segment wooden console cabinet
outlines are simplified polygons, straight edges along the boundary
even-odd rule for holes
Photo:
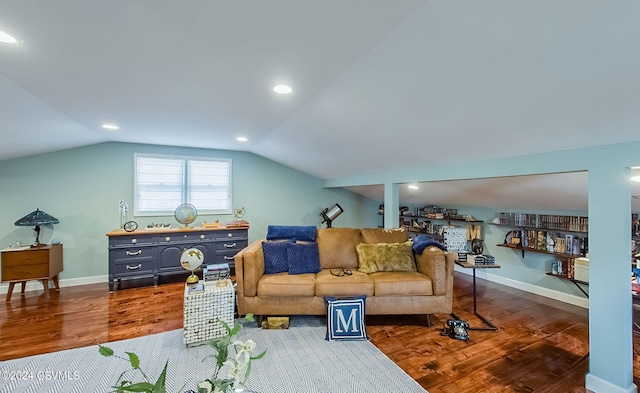
[[[204,264],[222,263],[227,262],[230,268],[234,268],[234,255],[248,245],[248,227],[241,228],[179,228],[163,230],[147,230],[141,229],[131,232],[117,230],[107,233],[109,240],[109,284],[110,292],[117,288],[116,282],[124,279],[153,278],[154,285],[158,285],[158,276],[163,275],[182,274],[187,271],[180,265],[180,257],[183,250],[187,248],[196,248],[202,251],[205,257]]]
[[[9,286],[7,294],[6,301],[10,301],[15,284],[21,282],[21,293],[24,293],[27,280],[36,280],[41,281],[44,287],[45,297],[49,298],[49,280],[52,279],[57,290],[59,290],[58,274],[63,271],[63,253],[61,244],[54,245],[43,245],[36,247],[27,247],[15,249],[3,249],[1,253],[2,275],[2,282],[9,282]]]

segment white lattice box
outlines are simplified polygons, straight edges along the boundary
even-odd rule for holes
[[[230,326],[234,324],[234,317],[235,292],[231,280],[227,279],[208,282],[204,282],[204,292],[189,294],[189,288],[185,285],[184,300],[184,320],[183,339],[184,343],[188,345],[198,343],[220,337],[226,334],[225,327],[218,321],[222,320]]]

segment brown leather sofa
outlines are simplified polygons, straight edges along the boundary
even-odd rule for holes
[[[414,254],[417,271],[386,271],[367,274],[358,271],[358,255],[355,247],[360,243],[399,243],[408,240],[408,233],[402,229],[370,228],[366,229],[346,228],[327,228],[316,231],[321,271],[316,274],[290,275],[286,273],[264,274],[264,257],[261,240],[254,242],[235,256],[238,310],[240,315],[251,313],[258,315],[326,315],[327,309],[324,296],[343,297],[366,295],[365,314],[417,314],[452,313],[454,255],[434,246],[428,247],[420,254]],[[330,274],[344,268],[352,271],[351,275],[337,276]]]

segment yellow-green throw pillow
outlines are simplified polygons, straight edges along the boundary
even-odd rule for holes
[[[370,273],[384,271],[417,271],[412,250],[412,241],[407,241],[400,243],[381,243],[371,244],[359,243],[356,247],[359,263],[359,271],[365,273]]]

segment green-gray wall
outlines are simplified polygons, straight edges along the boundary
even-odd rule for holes
[[[345,209],[344,213],[334,222],[334,226],[372,227],[378,225],[376,213],[378,206],[376,202],[345,190],[324,188],[321,180],[248,152],[185,148],[119,143],[105,143],[96,145],[0,162],[0,183],[2,187],[2,202],[0,206],[0,248],[6,248],[12,240],[30,244],[35,238],[33,227],[19,227],[14,225],[15,221],[38,208],[59,219],[59,224],[42,228],[40,242],[48,242],[53,238],[61,240],[64,247],[64,270],[60,277],[67,282],[88,277],[99,277],[104,282],[108,271],[107,232],[118,228],[120,223],[118,205],[119,199],[124,198],[129,204],[129,219],[135,219],[142,228],[152,222],[178,224],[173,217],[132,217],[133,201],[134,153],[143,153],[226,158],[232,159],[233,179],[232,206],[246,206],[245,219],[252,225],[249,232],[250,242],[265,237],[268,224],[321,226],[320,210],[337,202]],[[233,219],[232,215],[207,215],[198,217],[194,224],[198,226],[204,220],[225,222]]]

